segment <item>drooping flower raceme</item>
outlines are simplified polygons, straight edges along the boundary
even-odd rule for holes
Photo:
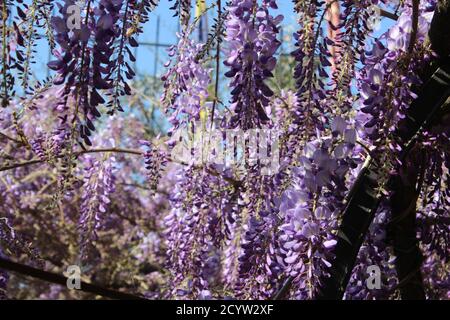
[[[79,25],[71,26],[69,22],[74,17],[70,17],[71,8],[79,6],[72,0],[66,0],[59,10],[59,15],[52,17],[52,24],[56,33],[55,40],[59,46],[59,50],[52,50],[57,60],[49,62],[48,67],[58,72],[55,84],[64,84],[64,106],[70,96],[74,99],[74,110],[71,110],[71,121],[78,127],[81,140],[87,145],[91,145],[90,136],[95,129],[94,120],[100,117],[99,106],[104,103],[109,107],[108,113],[113,114],[116,110],[123,111],[119,100],[121,96],[131,95],[131,89],[125,78],[132,79],[135,74],[125,57],[134,62],[135,58],[130,48],[139,46],[134,36],[141,31],[140,24],[148,20],[148,14],[156,3],[152,0],[146,0],[139,3],[133,0],[104,0],[97,3],[91,0],[86,0],[82,8],[78,7],[81,14]],[[105,96],[110,98],[106,104]]]
[[[114,177],[113,172],[115,159],[112,157],[102,162],[93,159],[85,171],[82,200],[80,211],[81,214],[79,223],[80,235],[80,256],[82,260],[87,258],[89,254],[89,250],[91,246],[91,241],[97,241],[97,233],[102,227],[110,200],[111,195],[114,191]]]
[[[141,141],[142,145],[147,148],[144,154],[145,163],[149,182],[151,189],[154,193],[157,189],[158,184],[161,177],[161,173],[165,166],[167,162],[167,157],[164,152],[160,150],[155,146],[151,143],[147,141]]]
[[[276,9],[277,5],[275,0],[263,0],[262,5],[257,5],[257,1],[249,0],[231,0],[228,18],[226,22],[226,40],[229,46],[229,54],[224,64],[231,69],[224,75],[233,79],[230,84],[232,96],[231,105],[234,112],[230,123],[230,127],[239,127],[244,130],[261,126],[269,121],[266,108],[273,93],[264,81],[271,76],[276,64],[275,53],[281,44],[277,37],[279,25],[284,17],[280,15],[274,18],[269,12],[270,8]]]
[[[186,168],[177,169],[177,182],[171,202],[172,208],[169,214],[165,217],[167,252],[167,266],[173,276],[170,282],[171,296],[178,298],[206,298],[211,297],[211,289],[220,281],[220,251],[222,243],[225,239],[225,227],[226,213],[222,199],[216,195],[227,189],[227,185],[221,185],[216,176],[210,175],[206,171],[197,170],[191,166]]]
[[[210,70],[204,67],[201,61],[197,61],[198,54],[202,49],[203,45],[196,43],[189,38],[189,33],[186,32],[178,35],[179,40],[178,45],[169,48],[169,56],[174,58],[166,63],[167,71],[162,77],[164,84],[164,92],[161,99],[166,112],[170,115],[169,120],[173,127],[168,131],[171,133],[180,127],[185,128],[186,123],[198,121],[200,118],[200,112],[208,96],[208,86],[210,82]]]
[[[374,143],[377,147],[377,152],[389,151],[398,152],[400,147],[398,141],[392,137],[401,119],[405,118],[405,113],[411,103],[417,96],[413,91],[413,86],[421,83],[420,79],[417,75],[418,68],[430,58],[430,54],[424,55],[425,61],[414,59],[414,55],[426,49],[420,47],[427,35],[433,12],[423,4],[420,11],[416,44],[413,48],[413,52],[409,52],[409,42],[412,29],[411,17],[412,9],[407,7],[399,18],[396,24],[384,36],[386,44],[377,40],[370,51],[363,56],[364,67],[358,74],[358,85],[361,95],[359,113],[356,118],[357,122],[363,124],[365,129],[361,131],[362,136]],[[385,83],[392,83],[392,86],[386,86]]]
[[[320,285],[320,280],[327,276],[333,258],[331,251],[336,243],[336,233],[339,214],[343,207],[343,202],[346,190],[346,177],[350,168],[356,165],[353,155],[355,142],[355,130],[347,128],[347,123],[341,119],[333,122],[334,139],[326,138],[308,143],[298,161],[299,165],[292,169],[293,179],[291,186],[282,194],[279,210],[284,216],[284,223],[280,226],[282,249],[282,254],[286,268],[286,272],[293,280],[294,287],[293,296],[299,299],[311,299],[316,295],[316,290]]]

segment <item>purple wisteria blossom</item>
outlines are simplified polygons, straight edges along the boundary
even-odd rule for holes
[[[229,54],[224,64],[231,69],[224,75],[233,79],[230,85],[232,89],[231,93],[232,97],[231,104],[234,113],[229,126],[234,127],[238,126],[244,130],[249,128],[260,127],[269,121],[266,109],[273,92],[265,83],[266,79],[273,76],[272,72],[276,65],[275,53],[281,44],[277,37],[279,26],[284,17],[280,15],[274,17],[270,14],[269,9],[277,9],[276,0],[264,0],[260,6],[254,0],[232,0],[230,4],[228,18],[226,22],[226,40],[229,46]]]
[[[172,125],[169,134],[180,126],[184,127],[187,123],[195,121],[200,119],[200,112],[208,96],[208,86],[210,82],[210,69],[205,68],[201,62],[196,60],[198,53],[202,50],[203,46],[190,39],[188,33],[183,33],[178,35],[179,41],[177,46],[172,46],[169,50],[169,56],[173,58],[164,65],[169,69],[162,77],[164,84],[164,92],[161,100],[165,108],[165,112],[170,115],[169,120]]]
[[[115,159],[112,157],[102,162],[93,160],[85,170],[86,171],[84,179],[82,202],[80,210],[81,215],[79,223],[80,237],[80,256],[83,260],[88,258],[90,248],[94,245],[90,242],[95,242],[98,238],[98,233],[102,228],[108,206],[111,201],[110,198],[115,189],[113,172]]]
[[[150,187],[153,192],[157,191],[157,187],[162,174],[162,171],[167,163],[167,157],[164,152],[160,150],[155,146],[151,143],[147,141],[141,141],[142,146],[147,149],[144,154],[145,164],[145,170],[146,168]]]

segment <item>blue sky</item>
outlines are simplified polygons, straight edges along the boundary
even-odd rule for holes
[[[173,17],[173,11],[169,10],[171,3],[169,0],[161,0],[158,6],[150,15],[150,19],[144,27],[144,32],[139,36],[138,41],[150,43],[173,44],[177,43],[176,34],[178,27],[178,17]],[[163,63],[168,59],[165,48],[141,45],[137,50],[137,63],[136,65],[137,73],[141,75],[146,74],[153,75],[155,72],[155,58],[156,60],[156,74],[159,75],[164,71]],[[283,14],[284,18],[282,31],[285,35],[292,33],[293,28],[296,24],[296,16],[293,10],[293,4],[291,0],[278,0],[279,10],[274,10],[273,15]],[[49,57],[49,51],[44,38],[38,42],[37,52],[37,62],[34,70],[35,76],[39,79],[45,78],[49,72],[46,65],[49,60],[54,58]],[[383,22],[378,33],[384,31],[390,22],[383,18]],[[157,32],[158,17],[160,26],[159,31],[159,39],[157,38]],[[208,13],[210,22],[213,14],[213,9]],[[206,0],[208,6],[213,0]]]
[[[174,44],[177,42],[176,35],[178,28],[178,18],[173,16],[173,11],[169,10],[171,3],[169,0],[161,0],[158,6],[150,15],[150,19],[145,26],[144,31],[139,37],[139,42],[155,43],[158,42],[162,44]],[[155,57],[157,60],[157,75],[161,74],[164,70],[163,63],[168,60],[165,48],[157,48],[150,46],[141,45],[137,52],[137,72],[140,74],[148,74],[153,75],[155,70]],[[47,74],[47,69],[46,65],[49,60],[49,51],[44,38],[38,42],[37,51],[37,61],[34,72],[36,77],[39,79],[45,78]],[[286,17],[283,23],[284,26],[295,24],[295,16],[293,13],[293,6],[291,0],[281,0],[279,3],[279,9],[273,14],[282,14]],[[160,25],[159,32],[159,41],[157,38],[157,28],[158,16]],[[210,22],[213,11],[209,12]],[[211,0],[206,0],[207,4],[211,4]]]

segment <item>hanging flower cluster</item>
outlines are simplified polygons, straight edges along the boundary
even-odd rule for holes
[[[118,1],[101,1],[98,5],[93,1],[87,0],[81,9],[75,1],[66,1],[59,9],[59,16],[52,17],[52,24],[56,33],[55,39],[60,48],[54,51],[57,60],[51,61],[48,66],[59,73],[54,84],[64,84],[64,95],[66,104],[69,96],[74,99],[73,121],[79,128],[79,135],[87,145],[91,145],[90,136],[95,129],[94,120],[100,117],[99,105],[106,103],[103,93],[110,97],[107,105],[111,114],[116,110],[123,111],[119,99],[122,95],[131,95],[131,89],[124,77],[131,80],[135,74],[126,58],[133,62],[135,58],[130,48],[139,46],[133,35],[142,31],[138,23],[148,21],[148,14],[155,5],[154,1],[144,1],[139,4],[135,1],[130,0]],[[81,12],[79,25],[68,25],[72,18],[70,13],[75,6]],[[132,18],[137,20],[138,24],[131,22]],[[110,58],[115,56],[115,60]]]
[[[224,75],[233,79],[230,85],[232,89],[231,93],[232,97],[231,106],[235,113],[230,122],[231,127],[239,127],[244,130],[260,126],[269,122],[266,110],[273,92],[264,81],[271,76],[276,64],[274,54],[282,43],[277,39],[278,27],[284,17],[280,15],[274,18],[269,12],[269,8],[276,9],[277,5],[275,0],[264,0],[262,5],[257,5],[257,1],[249,0],[242,1],[234,0],[230,3],[228,19],[226,23],[226,39],[229,43],[230,54],[224,63],[231,69]]]
[[[168,1],[173,1],[173,5],[169,9],[175,11],[174,16],[179,16],[181,25],[185,27],[187,27],[189,23],[189,21],[191,14],[191,0],[170,0]]]
[[[293,278],[293,282],[296,289],[296,297],[301,299],[314,297],[315,291],[320,285],[320,281],[325,276],[333,258],[331,251],[336,242],[337,221],[340,213],[344,206],[343,201],[348,188],[346,178],[349,174],[351,169],[357,167],[360,161],[358,155],[359,149],[355,148],[356,132],[338,115],[331,124],[332,137],[325,138],[307,143],[299,159],[296,167],[292,169],[294,178],[289,188],[282,195],[279,211],[285,212],[284,223],[280,228],[282,232],[283,254],[288,274]]]
[[[168,267],[174,276],[170,283],[173,297],[186,298],[207,298],[212,296],[211,290],[220,280],[220,251],[226,232],[225,225],[227,210],[224,200],[216,197],[219,192],[228,186],[220,186],[217,177],[209,175],[205,172],[198,171],[193,168],[188,168],[177,171],[177,182],[174,196],[171,201],[172,209],[165,219],[168,253]]]
[[[170,114],[169,120],[172,125],[170,133],[180,127],[184,128],[187,123],[194,122],[200,120],[200,113],[208,96],[208,86],[210,82],[210,70],[204,67],[201,61],[196,60],[198,55],[202,50],[203,45],[196,43],[189,37],[188,32],[178,35],[179,39],[178,45],[169,48],[169,56],[174,58],[174,62],[169,61],[164,65],[169,68],[162,78],[164,85],[164,92],[161,100],[166,112]]]
[[[158,184],[161,177],[162,171],[164,167],[167,163],[167,158],[165,154],[156,147],[147,141],[141,141],[141,144],[146,147],[147,147],[147,151],[145,151],[144,156],[146,166],[146,170],[148,170],[148,178],[150,187],[155,193],[157,190]]]
[[[363,56],[364,67],[358,74],[358,84],[361,94],[360,113],[357,117],[358,121],[364,125],[365,134],[378,148],[380,152],[386,150],[399,151],[400,145],[391,135],[397,130],[400,120],[404,118],[409,105],[417,96],[412,87],[420,84],[420,79],[417,72],[421,65],[430,60],[430,52],[426,52],[426,48],[421,45],[425,40],[433,12],[433,7],[424,4],[420,9],[419,22],[420,27],[417,31],[415,43],[410,49],[410,41],[412,29],[411,17],[412,9],[407,7],[394,26],[384,35],[386,39],[384,44],[379,41],[375,42],[372,49]],[[425,52],[424,59],[418,60],[413,57]],[[392,86],[386,86],[385,83],[392,83]],[[380,119],[388,119],[388,121],[380,121]]]
[[[92,162],[91,166],[87,168],[84,180],[84,189],[80,211],[81,215],[79,224],[80,234],[80,253],[81,259],[87,259],[89,254],[88,252],[89,248],[98,238],[97,232],[102,228],[108,206],[111,201],[110,198],[115,189],[113,172],[115,158],[110,158],[102,163],[98,161]]]

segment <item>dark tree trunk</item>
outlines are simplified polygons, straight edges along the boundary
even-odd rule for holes
[[[448,57],[450,53],[450,25],[449,21],[450,17],[450,0],[440,0],[438,4],[437,10],[435,11],[429,33],[429,37],[431,42],[432,48],[439,56],[444,57]]]
[[[421,150],[413,150],[417,133],[428,127],[438,118],[442,118],[446,101],[450,94],[450,63],[448,57],[440,57],[439,61],[433,63],[422,72],[421,76],[425,83],[422,88],[418,90],[419,98],[413,103],[408,111],[408,116],[399,125],[398,136],[405,151],[405,157],[398,173],[391,178],[389,185],[392,192],[390,200],[391,210],[391,221],[388,228],[390,238],[396,258],[395,265],[399,281],[399,287],[402,299],[410,299],[417,300],[426,298],[423,286],[422,276],[420,270],[422,258],[416,233],[416,204],[420,191],[421,184],[420,177],[428,164],[426,157]],[[425,81],[433,71],[433,75],[429,81]],[[434,33],[438,29],[434,28]],[[433,22],[438,21],[434,18]]]
[[[425,156],[417,156],[412,151],[410,156],[405,161],[398,174],[392,177],[391,182],[392,193],[390,198],[391,212],[391,220],[388,228],[389,236],[391,240],[396,258],[395,263],[400,291],[402,299],[415,300],[425,299],[425,295],[420,268],[423,260],[416,236],[416,204],[420,190],[420,181],[418,181],[419,172],[424,170],[425,160]],[[417,159],[412,158],[422,158],[421,160]]]
[[[343,219],[338,234],[339,238],[334,251],[335,256],[330,273],[330,277],[323,280],[323,285],[319,292],[318,299],[342,299],[344,293],[359,251],[371,222],[378,207],[380,199],[376,195],[376,190],[378,186],[375,164],[371,163],[361,171],[361,172],[351,191],[352,195],[346,208],[343,215]]]
[[[427,165],[425,155],[419,150],[414,150],[405,159],[397,175],[393,176],[390,182],[392,192],[390,200],[392,218],[388,230],[396,258],[395,265],[399,282],[399,288],[402,299],[420,300],[426,298],[420,269],[423,258],[416,235],[416,204],[420,191],[421,181],[418,181],[420,175]],[[450,1],[446,0],[440,2],[434,14],[429,33],[432,48],[439,55],[439,59],[423,70],[421,76],[424,81],[436,70],[437,66],[449,60],[450,48]],[[408,112],[409,116],[401,123],[398,136],[406,146],[411,136],[411,132],[420,128],[420,124],[415,119],[426,119],[428,110],[425,103],[413,103]],[[436,92],[430,90],[430,95]]]
[[[376,187],[378,183],[376,162],[372,161],[362,172],[350,192],[350,198],[347,206],[343,213],[343,219],[338,233],[339,238],[334,250],[335,256],[330,272],[331,276],[322,280],[323,284],[318,295],[318,299],[341,299],[345,291],[359,250],[368,228],[378,207],[380,200],[374,196]],[[438,113],[442,111],[443,106],[450,93],[450,62],[438,68],[420,90],[419,96],[412,104],[408,113],[406,129],[397,135],[405,141],[404,148],[399,158],[403,163],[407,158],[415,144],[416,139],[422,130],[428,127]],[[406,211],[408,219],[398,219],[401,223],[398,228],[396,243],[398,255],[402,248],[413,248],[410,256],[401,258],[401,266],[397,266],[402,275],[408,273],[409,268],[404,267],[405,261],[414,261],[415,268],[420,262],[420,258],[412,243],[416,243],[415,234],[415,203],[413,199],[417,196],[415,191],[408,190],[409,187],[403,190],[410,182],[406,183],[398,180],[394,177],[388,184],[395,189],[396,196],[394,200],[396,205],[396,216],[402,216]],[[405,211],[406,203],[413,204],[411,208]],[[417,284],[418,278],[416,273],[414,279]],[[418,178],[414,177],[414,182]],[[407,194],[402,195],[403,191]]]
[[[359,250],[380,200],[374,197],[375,186],[377,185],[377,174],[376,161],[372,161],[363,171],[351,190],[348,204],[343,213],[343,220],[339,230],[339,238],[334,250],[335,256],[330,272],[331,276],[322,280],[322,284],[317,299],[341,299],[348,283]],[[404,122],[401,124],[398,136],[404,146],[402,153],[399,157],[401,161],[405,161],[414,145],[417,137],[423,129],[427,128],[436,116],[442,111],[442,107],[450,94],[450,46],[447,41],[450,33],[450,1],[446,1],[445,5],[436,10],[436,14],[433,19],[430,31],[430,39],[433,47],[440,55],[439,60],[433,63],[420,74],[425,83],[418,90],[419,97],[412,103]],[[399,259],[396,266],[402,286],[402,297],[406,299],[421,299],[425,297],[420,274],[421,255],[417,245],[415,219],[417,192],[415,184],[417,180],[417,174],[410,179],[403,180],[399,177],[393,177],[389,184],[395,189],[391,201],[395,207],[393,211],[394,219],[392,224],[394,248]]]

